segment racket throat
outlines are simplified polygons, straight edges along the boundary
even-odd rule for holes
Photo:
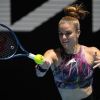
[[[28,58],[32,59],[33,61],[35,56],[35,55],[31,53],[29,53]]]

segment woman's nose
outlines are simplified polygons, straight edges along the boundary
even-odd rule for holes
[[[64,39],[67,39],[69,37],[65,34],[64,33],[62,38]]]

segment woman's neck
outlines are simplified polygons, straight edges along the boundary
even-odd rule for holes
[[[77,54],[80,50],[80,45],[78,44],[72,47],[71,46],[68,48],[64,48],[65,53],[68,54]]]

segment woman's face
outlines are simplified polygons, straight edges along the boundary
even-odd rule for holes
[[[61,44],[65,49],[68,48],[75,46],[78,42],[78,40],[80,32],[79,30],[76,30],[74,24],[70,23],[66,23],[68,22],[64,23],[63,23],[59,25],[59,37]]]

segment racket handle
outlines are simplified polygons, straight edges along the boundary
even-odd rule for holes
[[[44,58],[41,54],[37,54],[35,55],[31,53],[30,52],[28,58],[29,56],[29,58],[34,60],[36,64],[43,64],[44,62]]]

